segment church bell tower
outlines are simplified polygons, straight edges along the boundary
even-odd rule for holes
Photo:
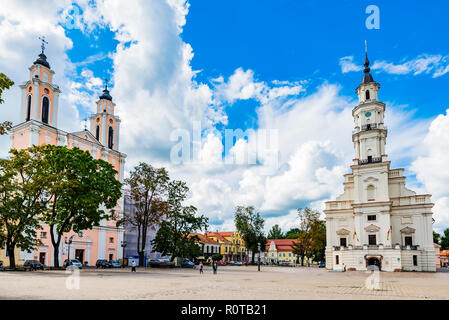
[[[116,105],[112,101],[112,97],[109,92],[108,87],[108,80],[105,78],[105,87],[102,94],[97,102],[97,112],[90,116],[90,131],[100,143],[110,149],[118,151],[119,149],[119,130],[121,121],[118,116],[115,115],[115,109]]]

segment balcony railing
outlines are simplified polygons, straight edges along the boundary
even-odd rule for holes
[[[361,165],[373,163],[377,163],[382,162],[382,157],[371,157],[373,158],[363,159],[358,161],[359,165]]]
[[[374,123],[370,124],[368,124],[362,125],[361,130],[353,130],[352,134],[357,134],[355,133],[366,131],[379,129],[377,130],[383,130],[387,131],[387,127],[385,126],[384,126],[381,128],[378,124]]]

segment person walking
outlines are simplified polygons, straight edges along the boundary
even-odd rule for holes
[[[204,267],[202,263],[201,262],[199,267],[200,271],[200,274],[203,274],[203,269]]]
[[[132,272],[136,272],[136,263],[134,259],[131,263],[131,268],[132,266],[131,271]]]
[[[218,266],[217,262],[214,262],[213,267],[213,273],[216,274],[217,274],[217,270]]]

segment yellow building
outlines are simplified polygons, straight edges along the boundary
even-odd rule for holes
[[[7,267],[9,267],[10,263],[9,262],[9,258],[5,249],[0,249],[0,266]],[[16,266],[18,266],[23,265],[24,261],[22,260],[20,260],[20,249],[16,248],[14,252],[15,252],[15,262]]]
[[[223,261],[246,261],[247,255],[247,251],[244,242],[242,238],[238,232],[213,232],[211,233],[207,233],[207,237],[214,240],[219,242],[221,246],[220,253],[223,257]]]

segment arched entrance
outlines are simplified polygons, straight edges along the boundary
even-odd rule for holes
[[[382,258],[380,257],[366,257],[367,270],[373,271],[379,270],[380,272],[381,268],[381,262]]]

